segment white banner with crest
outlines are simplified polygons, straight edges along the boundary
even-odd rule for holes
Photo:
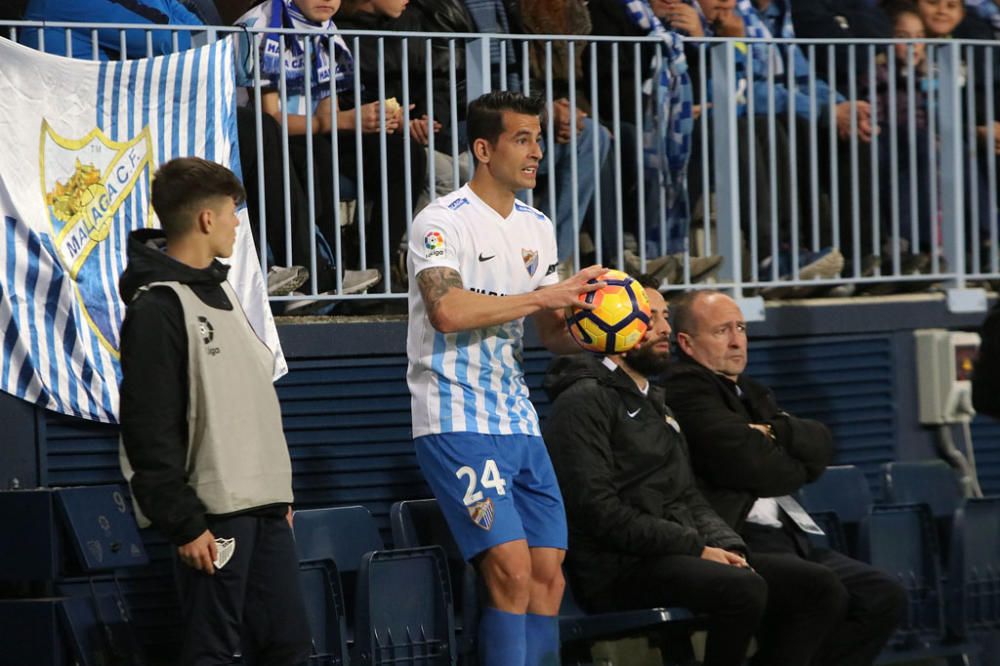
[[[131,230],[158,225],[149,203],[151,177],[159,164],[178,156],[198,156],[224,164],[239,173],[232,40],[161,57],[120,62],[92,62],[47,55],[0,38],[0,132],[5,147],[0,152],[0,244],[0,336],[0,390],[61,413],[106,422],[117,421],[119,369],[118,355],[119,331],[125,308],[117,292],[118,277],[125,266],[127,237]],[[275,353],[276,378],[287,371],[268,303],[244,208],[229,277],[255,330]]]

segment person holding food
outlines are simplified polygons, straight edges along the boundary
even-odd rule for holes
[[[406,146],[402,134],[403,113],[395,96],[386,91],[385,100],[371,97],[379,92],[378,80],[363,75],[360,91],[354,88],[354,55],[339,33],[327,38],[337,27],[332,20],[340,6],[340,0],[267,0],[242,16],[236,23],[247,27],[286,28],[302,31],[295,36],[267,33],[260,42],[258,59],[254,57],[246,38],[240,43],[239,68],[243,85],[252,86],[255,60],[260,66],[261,110],[282,123],[281,74],[284,70],[285,99],[290,155],[296,170],[306,170],[308,152],[307,134],[312,134],[313,179],[316,196],[316,222],[329,237],[334,230],[334,208],[340,202],[333,199],[332,185],[335,174],[355,182],[370,214],[364,243],[366,264],[381,269],[385,281],[380,289],[406,291],[400,275],[390,283],[390,265],[398,264],[396,256],[407,227],[407,216],[426,174],[425,158],[411,143],[408,175],[404,167]],[[360,234],[346,239],[345,264],[355,268],[361,261]],[[306,107],[306,80],[310,82],[311,113]],[[334,163],[332,134],[337,131],[336,167]],[[407,175],[410,180],[411,199],[406,198]],[[304,34],[319,29],[314,37]],[[380,152],[384,135],[385,153]]]

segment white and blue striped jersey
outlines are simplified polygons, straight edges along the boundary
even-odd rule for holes
[[[503,218],[466,186],[431,203],[414,219],[409,238],[408,267],[410,276],[408,337],[407,342],[408,364],[407,380],[411,395],[413,436],[457,432],[540,435],[537,416],[529,396],[522,369],[523,318],[492,327],[447,334],[438,331],[431,325],[415,276],[425,269],[439,267],[453,268],[461,275],[464,288],[481,293],[501,296],[525,293],[558,282],[556,240],[552,223],[544,214],[517,200],[508,218]]]

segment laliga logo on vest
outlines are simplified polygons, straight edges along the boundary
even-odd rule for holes
[[[598,290],[581,295],[579,300],[594,305],[596,309],[590,310],[574,307],[566,319],[570,334],[581,347],[588,351],[604,354],[624,353],[636,345],[643,337],[649,325],[651,312],[644,289],[636,280],[621,271],[609,270],[600,278],[589,282],[605,281],[606,286]]]

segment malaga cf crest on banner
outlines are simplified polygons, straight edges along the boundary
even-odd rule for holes
[[[149,192],[152,150],[148,132],[145,128],[128,142],[113,142],[98,128],[81,138],[61,137],[43,120],[40,146],[42,190],[52,227],[52,237],[60,262],[75,284],[77,300],[88,324],[104,346],[113,354],[117,353],[118,322],[116,316],[118,310],[117,275],[107,275],[104,247],[111,237],[112,251],[119,253],[123,250],[117,242],[133,229],[151,225],[151,217],[145,194]]]
[[[104,422],[115,422],[118,408],[119,332],[126,308],[118,295],[118,278],[126,266],[129,232],[158,224],[150,200],[156,167],[178,156],[199,156],[240,173],[233,38],[221,39],[195,49],[149,58],[93,62],[47,55],[0,37],[0,128],[4,129],[0,182],[0,390],[56,412]],[[236,211],[241,221],[228,277],[256,333],[273,352],[275,377],[287,371],[269,308],[263,274],[247,221],[246,209]]]

